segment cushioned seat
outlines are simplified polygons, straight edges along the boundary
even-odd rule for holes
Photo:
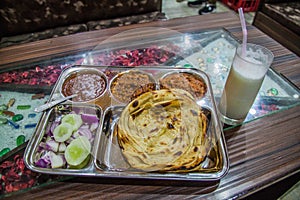
[[[296,33],[300,33],[300,3],[298,2],[285,2],[283,3],[276,3],[272,4],[270,3],[266,3],[262,8],[264,12],[270,16],[275,20],[280,23],[285,25],[288,28],[295,31]]]
[[[86,0],[38,0],[30,1],[8,0],[0,0],[0,25],[1,29],[0,34],[1,39],[0,48],[18,43],[23,43],[48,38],[66,35],[86,31],[117,26],[121,26],[136,23],[146,22],[156,20],[162,17],[161,9],[162,5],[162,0],[96,0],[92,1]]]
[[[257,27],[270,36],[292,51],[299,55],[300,55],[300,1],[290,0],[265,0],[261,2],[259,8],[254,18],[253,25]]]

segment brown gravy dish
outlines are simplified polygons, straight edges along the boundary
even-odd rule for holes
[[[100,75],[96,73],[88,72],[86,73],[79,73],[73,74],[67,78],[64,82],[62,86],[62,92],[64,96],[69,96],[73,94],[77,94],[77,96],[72,99],[73,101],[82,102],[93,100],[103,94],[107,86],[106,83],[105,79]]]
[[[194,97],[198,98],[202,98],[205,94],[207,91],[207,86],[202,78],[201,78],[196,75],[191,73],[182,72],[180,73],[176,73],[170,74],[160,80],[160,84],[161,88],[169,89],[172,88],[176,88],[185,90],[192,94]]]
[[[143,91],[151,91],[155,86],[155,81],[147,74],[142,73],[137,71],[128,71],[128,72],[121,74],[113,80],[110,86],[111,93],[112,93],[115,98],[119,101],[124,103],[128,103],[131,101],[132,95],[136,95],[136,92]]]

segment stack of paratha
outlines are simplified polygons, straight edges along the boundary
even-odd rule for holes
[[[199,169],[200,165],[207,153],[205,145],[205,138],[207,122],[206,116],[201,112],[201,108],[195,101],[191,94],[181,89],[164,89],[144,93],[138,97],[127,105],[123,111],[118,122],[115,132],[120,147],[124,156],[131,167],[137,169],[145,171],[161,171],[184,172],[195,171]]]

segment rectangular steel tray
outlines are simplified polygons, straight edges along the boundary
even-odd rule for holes
[[[229,165],[226,146],[221,124],[218,119],[216,106],[209,78],[204,72],[193,68],[180,68],[159,66],[157,67],[148,67],[150,66],[131,68],[133,67],[91,66],[80,65],[74,66],[64,70],[60,76],[50,96],[50,101],[59,98],[63,96],[61,90],[63,83],[70,74],[76,72],[83,70],[95,69],[100,71],[107,76],[107,89],[105,92],[109,95],[104,95],[106,99],[86,102],[76,103],[69,100],[62,104],[73,107],[88,108],[98,115],[100,122],[95,134],[95,138],[92,145],[92,158],[87,166],[82,169],[74,169],[64,168],[58,169],[46,168],[42,168],[35,165],[35,158],[38,147],[41,141],[45,138],[46,130],[49,125],[50,118],[53,117],[55,107],[44,112],[33,135],[25,151],[24,158],[25,163],[28,168],[34,171],[41,173],[60,175],[88,176],[95,177],[118,178],[154,179],[165,180],[178,180],[201,181],[214,181],[219,180],[227,174]],[[211,160],[215,160],[212,166],[208,158],[203,161],[208,163],[208,167],[195,172],[177,173],[172,173],[148,172],[129,170],[128,165],[122,156],[122,154],[112,133],[121,113],[126,104],[113,100],[109,91],[109,87],[112,82],[113,78],[119,74],[131,70],[135,70],[145,73],[150,74],[158,84],[160,78],[169,73],[175,72],[186,72],[195,74],[203,80],[207,86],[207,91],[203,97],[197,100],[197,104],[201,107],[208,119],[208,127],[207,134],[211,144],[211,148],[208,154]],[[107,99],[110,102],[107,104]]]

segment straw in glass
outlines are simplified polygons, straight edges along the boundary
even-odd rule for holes
[[[241,24],[242,28],[243,37],[242,46],[242,56],[244,57],[246,56],[246,52],[247,38],[247,31],[246,24],[243,11],[242,7],[241,6],[238,10]]]

